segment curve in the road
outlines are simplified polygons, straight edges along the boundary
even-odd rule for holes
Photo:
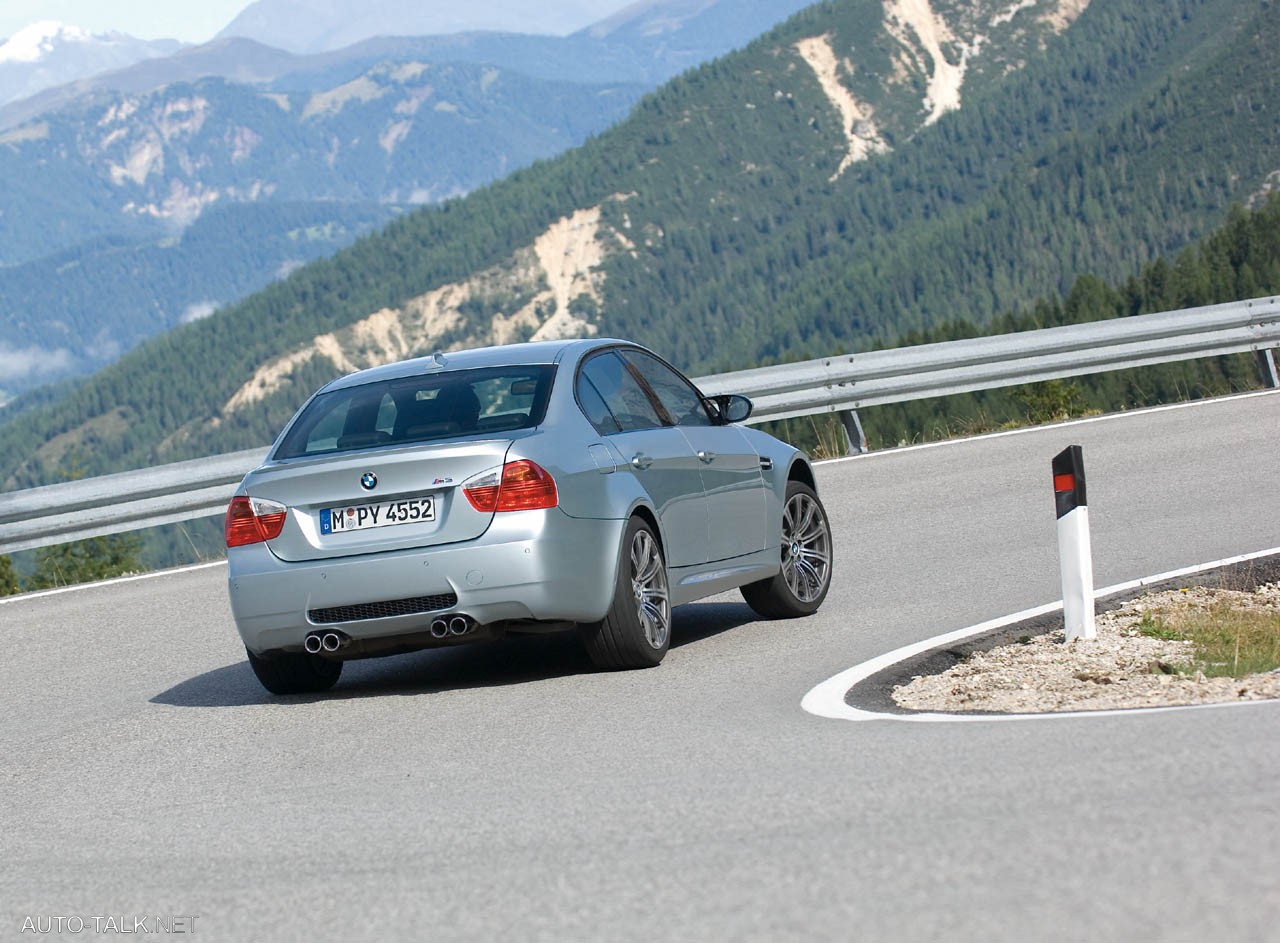
[[[1070,717],[1097,717],[1153,713],[1187,709],[1215,708],[1271,703],[1267,700],[1107,710],[1006,714],[972,714],[921,712],[915,713],[889,713],[858,708],[846,703],[846,696],[855,685],[912,657],[1012,625],[1052,614],[1063,609],[1060,600],[904,646],[840,672],[811,689],[801,701],[802,709],[816,716],[858,722],[883,720],[917,723],[942,723],[1040,720]],[[1096,590],[1095,597],[1102,598],[1179,578],[1280,554],[1280,547],[1191,566]]]

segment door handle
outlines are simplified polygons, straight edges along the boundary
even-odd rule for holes
[[[652,465],[653,459],[642,453],[637,453],[630,459],[630,464],[635,468],[639,470],[644,470]]]
[[[714,461],[716,457],[716,453],[708,450],[701,450],[697,452],[697,456],[702,463],[708,464]]]

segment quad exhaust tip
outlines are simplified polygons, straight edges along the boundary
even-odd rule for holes
[[[434,619],[430,625],[430,635],[437,640],[443,640],[450,637],[460,637],[468,634],[478,628],[478,624],[469,616],[456,614]],[[304,650],[310,654],[333,654],[349,646],[352,640],[344,634],[333,630],[311,632],[304,638]]]

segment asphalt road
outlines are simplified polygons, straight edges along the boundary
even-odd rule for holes
[[[25,922],[77,915],[93,936],[94,919],[195,918],[194,931],[210,940],[1233,940],[1280,940],[1280,704],[1033,722],[920,725],[823,720],[800,710],[803,694],[835,672],[907,643],[1055,599],[1057,568],[1049,458],[1073,442],[1084,446],[1098,586],[1280,544],[1280,395],[1265,395],[920,449],[885,452],[820,466],[819,483],[834,522],[838,559],[833,590],[820,614],[798,622],[759,622],[735,596],[678,609],[672,651],[657,670],[596,674],[572,637],[546,637],[352,664],[326,697],[270,699],[256,683],[237,644],[220,567],[0,604],[0,687],[0,939],[20,939]]]

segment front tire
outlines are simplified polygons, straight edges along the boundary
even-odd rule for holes
[[[820,499],[814,490],[802,482],[789,481],[784,504],[781,539],[781,570],[775,577],[743,586],[740,591],[750,607],[764,618],[793,618],[812,614],[821,606],[830,587],[832,556],[832,541],[829,521]]]
[[[669,647],[672,621],[667,574],[661,547],[650,525],[640,518],[633,516],[625,530],[614,595],[610,609],[602,621],[582,626],[580,630],[587,652],[596,667],[608,670],[654,667],[661,662]]]
[[[344,663],[308,653],[280,652],[268,658],[258,656],[246,649],[249,663],[258,679],[269,692],[279,695],[321,692],[329,689],[338,681]]]

